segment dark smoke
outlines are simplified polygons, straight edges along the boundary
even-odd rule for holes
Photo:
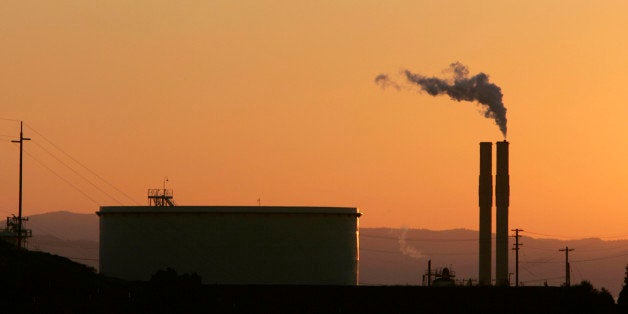
[[[506,139],[507,127],[506,109],[502,101],[503,95],[499,86],[489,82],[488,74],[480,73],[470,77],[468,68],[459,62],[451,63],[449,70],[453,75],[453,81],[434,77],[428,77],[405,70],[403,73],[408,82],[418,85],[422,90],[433,96],[442,95],[446,94],[452,99],[458,101],[478,101],[482,106],[484,117],[493,119]],[[375,82],[385,88],[391,85],[399,90],[399,85],[385,74],[381,74],[376,77]]]
[[[380,74],[374,79],[375,83],[381,86],[383,87],[381,88],[393,87],[398,90],[400,90],[400,86],[397,83],[390,79],[388,75],[384,74]]]

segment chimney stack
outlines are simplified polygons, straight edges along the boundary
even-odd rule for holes
[[[492,243],[491,239],[492,227],[492,202],[493,196],[492,173],[492,142],[480,142],[480,164],[479,187],[479,206],[480,210],[479,243],[479,285],[491,285],[491,249]]]
[[[503,286],[508,286],[508,255],[509,251],[508,246],[508,218],[509,196],[509,141],[496,142],[497,155],[496,153],[496,175],[495,188],[496,210],[496,285]]]

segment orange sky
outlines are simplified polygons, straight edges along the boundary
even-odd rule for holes
[[[147,188],[160,187],[166,175],[180,205],[255,205],[259,196],[263,205],[360,206],[362,227],[384,226],[441,229],[478,227],[477,189],[480,141],[502,140],[497,126],[479,114],[477,105],[407,91],[383,90],[372,82],[377,73],[407,70],[436,76],[454,60],[467,65],[473,74],[483,71],[503,90],[511,144],[511,205],[510,226],[544,234],[569,237],[591,236],[628,237],[628,122],[628,77],[628,26],[626,1],[297,1],[1,1],[0,5],[0,118],[20,119],[143,205]],[[117,204],[47,154],[47,150],[92,181],[98,181],[27,127],[27,152],[88,195],[90,200],[29,157],[25,157],[24,211],[26,215],[58,210],[92,213],[101,205]],[[0,173],[0,214],[5,215],[16,209],[18,149],[8,141],[17,137],[18,123],[0,119]],[[101,183],[95,184],[116,198],[125,198]]]

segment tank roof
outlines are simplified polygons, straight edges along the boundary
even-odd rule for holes
[[[108,214],[150,213],[165,213],[172,214],[195,213],[202,213],[225,214],[235,213],[246,214],[321,214],[344,215],[349,215],[362,216],[356,207],[320,207],[298,206],[166,206],[162,207],[154,206],[102,206],[98,212],[96,212],[97,215]]]

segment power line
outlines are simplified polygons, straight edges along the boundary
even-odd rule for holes
[[[520,266],[528,273],[533,276],[533,279],[529,280],[522,281],[522,283],[528,283],[539,282],[543,282],[547,283],[549,281],[562,279],[565,278],[561,276],[557,277],[547,277],[543,278],[542,276],[539,276],[526,267],[522,265]]]
[[[623,253],[625,254],[622,254],[610,256],[596,258],[579,260],[574,260],[571,262],[585,262],[596,261],[600,260],[611,259],[621,257],[628,256],[628,253]]]
[[[527,280],[525,281],[526,283],[531,282],[539,282],[544,281],[559,280],[565,278],[561,276],[558,277],[542,278],[537,277],[537,279],[531,280]]]
[[[581,272],[579,266],[578,268],[575,264],[572,268],[576,270],[576,271],[580,277],[581,280],[585,278],[584,277]]]
[[[120,193],[136,205],[140,205],[136,201],[121,190],[116,187],[94,171],[89,168],[70,155],[49,139],[41,133],[34,129],[30,124],[26,123],[26,126],[31,130],[37,134],[47,142],[77,164],[82,167],[96,177],[109,186],[115,190]]]
[[[19,122],[21,121],[17,119],[13,119],[0,117],[0,120],[2,120],[15,122]]]
[[[25,151],[26,155],[38,163],[38,164],[46,169],[62,180],[66,183],[84,196],[98,206],[100,206],[100,204],[95,200],[83,191],[57,173],[49,167],[44,164],[27,151]]]
[[[551,251],[554,252],[555,250],[556,249],[544,248],[538,247],[526,245],[526,248],[537,250]]]
[[[581,249],[579,249],[579,252],[593,252],[606,251],[610,251],[623,250],[627,247],[623,246],[624,247],[618,246],[614,246],[616,247],[602,248],[604,247],[599,248]]]
[[[434,256],[460,256],[469,255],[473,255],[477,256],[479,254],[475,253],[439,253],[421,252],[425,255]]]
[[[406,238],[406,241],[416,241],[418,242],[423,241],[430,242],[428,241],[441,242],[457,242],[474,241],[478,241],[478,238],[462,238],[458,239],[434,238]],[[394,240],[399,240],[399,238],[397,237],[378,236],[374,235],[370,235],[360,234],[360,237],[373,238],[385,239]]]
[[[453,256],[472,255],[477,255],[477,253],[435,253],[423,252],[421,253],[427,256]],[[375,249],[363,248],[358,249],[361,251],[373,252],[382,253],[392,254],[405,255],[400,251],[392,251]]]
[[[99,261],[99,259],[97,258],[88,258],[72,257],[56,254],[55,255],[74,260],[80,260],[95,261]],[[43,252],[51,254],[55,254],[44,250],[39,246],[37,245],[33,245],[35,250],[36,251]],[[50,245],[46,245],[49,247],[50,247]]]
[[[444,238],[407,238],[406,241],[424,241],[447,242],[455,242],[474,241],[478,241],[478,238],[454,238],[450,239]],[[580,240],[578,239],[597,238],[603,239],[606,238],[617,238],[621,237],[628,236],[628,234],[614,235],[591,237],[564,237],[557,235],[544,234],[526,231],[526,233],[545,236],[553,237],[557,240],[573,239]],[[381,236],[373,235],[366,235],[360,234],[361,237],[387,239],[398,240],[398,237]],[[549,248],[545,248],[530,246],[525,247],[542,250],[555,251],[555,249]],[[491,239],[495,239],[495,235],[491,235]]]
[[[87,256],[92,256],[94,253],[89,251],[98,250],[98,248],[89,248],[77,245],[72,245],[73,241],[68,239],[52,230],[47,227],[43,224],[38,223],[37,221],[31,220],[28,224],[37,229],[44,231],[40,232],[40,236],[45,235],[51,236],[65,245],[44,244],[47,247],[59,247],[70,248],[80,251],[78,252],[74,252]],[[29,243],[32,245],[39,251],[43,251],[40,246],[34,245],[34,243]],[[36,235],[34,238],[35,242],[39,237]],[[51,253],[48,249],[46,252]]]
[[[69,259],[78,260],[82,260],[95,261],[99,261],[99,259],[89,258],[85,258],[73,257],[63,256]]]
[[[605,248],[599,248],[583,249],[579,249],[580,252],[594,252],[607,251],[609,252],[614,251],[621,250],[625,249],[625,245],[624,247],[618,246],[613,246],[615,247]],[[537,247],[533,246],[526,245],[526,248],[535,250],[550,251],[555,251],[555,249]]]
[[[560,261],[554,261],[555,257],[550,257],[544,260],[538,260],[524,261],[520,261],[520,263],[531,264],[537,264],[556,263],[560,263]]]
[[[567,264],[566,268],[571,266],[569,265],[572,263],[588,262],[604,260],[618,258],[628,256],[628,253],[622,253],[624,254],[620,254],[600,257],[596,258],[584,259],[577,260],[565,261],[568,265]],[[560,261],[551,260],[551,257],[549,260],[541,261],[520,261],[521,264],[546,264],[553,263],[551,264],[560,263],[564,263]],[[561,251],[565,251],[565,249],[561,249]],[[570,252],[574,249],[569,249]],[[524,266],[521,267],[527,270]],[[564,278],[566,277],[562,277],[560,278]],[[566,272],[568,271],[567,269]]]
[[[563,263],[559,261],[520,261],[520,264],[542,264],[559,263]]]
[[[402,254],[401,252],[395,251],[380,250],[376,249],[371,249],[361,248],[358,250],[362,251],[375,252],[379,253],[396,254]]]
[[[527,272],[533,276],[538,278],[538,276],[526,267],[522,265],[521,264],[521,268],[522,268]]]
[[[96,189],[107,196],[112,199],[116,202],[121,205],[123,205],[123,203],[108,193],[97,186],[77,171],[68,165],[60,159],[52,154],[51,152],[47,150],[41,145],[35,142],[34,143],[60,163],[62,164],[73,172],[87,182]]]
[[[44,242],[44,245],[48,247],[63,248],[70,248],[85,251],[91,250],[92,251],[97,251],[100,249],[97,247],[89,248],[77,245],[72,245],[69,243],[73,240],[69,240],[57,239],[64,243],[67,243],[65,244],[52,244],[49,242]],[[92,243],[96,243],[98,242],[94,242]]]
[[[537,235],[556,238],[557,239],[564,239],[568,240],[570,239],[575,240],[584,239],[601,238],[599,239],[608,238],[606,239],[615,238],[619,238],[628,237],[628,233],[622,234],[605,235],[589,236],[564,236],[552,234],[537,233],[535,232],[526,231],[527,233]]]

